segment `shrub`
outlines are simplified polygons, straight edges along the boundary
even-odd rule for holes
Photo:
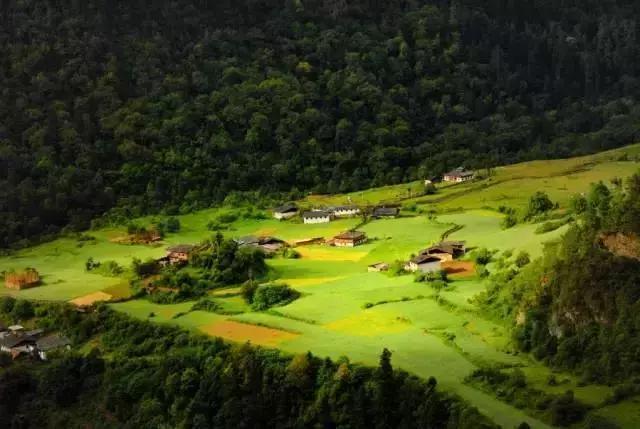
[[[521,251],[517,256],[515,260],[515,263],[517,267],[521,268],[525,266],[530,263],[530,258],[529,254],[525,251]]]
[[[526,214],[524,218],[528,220],[536,216],[548,212],[554,208],[554,204],[545,192],[538,191],[530,198]]]
[[[244,283],[241,288],[241,294],[246,303],[250,304],[253,302],[254,296],[255,293],[258,287],[258,283],[254,281],[249,280]]]
[[[283,251],[283,257],[289,259],[298,259],[302,256],[299,252],[294,249],[287,247],[285,247]]]
[[[277,305],[282,305],[291,302],[299,297],[299,293],[285,284],[273,284],[271,285],[265,285],[257,288],[254,293],[251,305],[254,310],[262,311]]]
[[[501,223],[501,227],[504,229],[507,229],[511,228],[517,224],[517,218],[515,214],[513,213],[509,213],[502,219]]]
[[[181,229],[181,225],[179,219],[173,216],[166,219],[166,228],[167,232],[173,233],[177,232]]]
[[[222,306],[218,303],[214,301],[209,299],[203,298],[198,301],[192,306],[191,310],[195,311],[199,310],[200,311],[205,311],[215,313],[222,311]]]
[[[493,252],[490,251],[486,248],[481,248],[476,250],[475,249],[473,257],[476,264],[481,265],[487,265],[492,260]]]

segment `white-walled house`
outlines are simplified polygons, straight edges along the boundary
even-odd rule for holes
[[[462,168],[459,168],[444,174],[443,179],[446,182],[450,182],[459,183],[471,180],[474,178],[474,172],[465,170]]]
[[[335,207],[332,211],[336,217],[349,217],[358,215],[360,213],[360,209],[357,206],[353,205],[346,205],[344,206],[339,206]]]
[[[324,211],[307,211],[302,214],[303,222],[307,224],[327,223],[333,220],[334,215],[330,212]]]
[[[418,255],[410,260],[405,266],[406,271],[416,272],[418,271],[425,272],[436,272],[442,269],[441,264],[442,260],[437,257],[429,255]]]
[[[280,220],[285,220],[293,217],[298,214],[298,208],[294,203],[290,203],[277,207],[273,211],[273,218]]]

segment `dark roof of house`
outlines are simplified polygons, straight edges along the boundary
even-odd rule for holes
[[[171,246],[166,249],[170,252],[179,253],[187,253],[191,252],[194,248],[195,247],[194,245],[186,244],[179,244],[177,245]]]
[[[332,213],[325,211],[307,211],[303,213],[302,217],[305,218],[319,218],[330,217]]]
[[[245,236],[237,239],[236,238],[236,242],[240,245],[262,245],[280,243],[284,243],[284,241],[278,238],[270,236],[263,236],[259,237],[253,236]]]
[[[36,345],[39,350],[46,351],[66,346],[71,344],[71,341],[67,338],[58,334],[54,334],[40,339],[36,341]]]
[[[473,171],[469,171],[464,169],[460,167],[456,169],[449,172],[445,173],[445,176],[462,177],[464,177],[469,176],[474,174]]]
[[[237,239],[236,238],[236,242],[240,245],[256,245],[260,243],[260,239],[258,237],[249,235],[251,236],[244,236]]]
[[[335,236],[334,238],[336,239],[349,240],[356,240],[367,237],[365,233],[361,231],[347,231]]]
[[[32,343],[36,341],[33,337],[21,335],[8,335],[0,339],[0,347],[4,347],[11,348],[18,346],[25,343]]]
[[[357,210],[360,209],[355,205],[340,205],[342,206],[337,206],[333,208],[336,211]]]
[[[25,331],[24,334],[25,336],[32,337],[38,337],[42,335],[45,332],[44,329],[33,329],[35,330]]]
[[[289,212],[298,211],[298,207],[295,204],[291,203],[287,203],[273,209],[274,212],[279,213],[285,213]]]
[[[441,261],[439,258],[425,254],[421,254],[411,259],[411,262],[413,262],[419,265],[421,264],[439,261]]]
[[[375,216],[394,216],[398,215],[399,211],[399,208],[395,207],[376,207],[373,212],[374,217]]]
[[[3,332],[7,330],[7,327],[1,323],[0,324],[0,332]]]
[[[426,255],[436,253],[444,253],[448,254],[453,255],[459,254],[463,249],[465,242],[457,242],[449,241],[447,242],[442,242],[428,248],[420,251],[420,254],[424,254]]]

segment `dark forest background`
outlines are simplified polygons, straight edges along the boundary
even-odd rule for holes
[[[628,144],[637,140],[640,111],[635,102],[640,90],[640,47],[638,19],[640,3],[632,0],[428,0],[242,0],[108,1],[0,0],[0,247],[23,246],[56,233],[63,228],[80,229],[105,212],[119,218],[160,211],[171,213],[186,212],[220,202],[230,191],[257,191],[261,195],[296,195],[303,191],[339,192],[429,177],[460,165],[477,168],[535,158],[570,156]]]

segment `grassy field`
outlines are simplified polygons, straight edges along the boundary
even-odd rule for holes
[[[324,205],[347,203],[367,204],[402,199],[405,206],[416,203],[417,209],[403,211],[403,217],[389,220],[374,220],[360,227],[371,238],[367,244],[353,248],[336,248],[323,245],[300,247],[301,259],[270,258],[270,279],[289,284],[301,293],[301,298],[287,305],[264,312],[252,312],[241,298],[237,287],[212,291],[209,297],[221,305],[227,315],[191,310],[193,302],[170,305],[159,305],[140,299],[111,304],[113,308],[139,318],[177,325],[234,341],[279,348],[292,353],[312,352],[320,356],[345,357],[375,366],[381,351],[385,346],[393,351],[393,364],[424,377],[435,376],[442,386],[459,394],[507,429],[527,420],[535,428],[546,428],[545,424],[496,398],[463,383],[465,376],[482,364],[496,364],[521,367],[531,385],[551,393],[573,390],[580,399],[598,408],[612,389],[605,386],[581,386],[575,378],[564,374],[553,374],[564,382],[558,386],[548,386],[549,369],[526,356],[512,353],[508,331],[501,325],[481,317],[469,300],[486,287],[477,277],[456,278],[436,299],[436,291],[423,283],[415,283],[410,275],[392,277],[382,273],[368,273],[367,264],[405,260],[422,248],[438,241],[445,232],[459,226],[448,238],[466,240],[469,247],[485,247],[498,250],[525,250],[533,256],[540,256],[544,242],[556,239],[564,232],[564,228],[543,235],[534,233],[538,225],[520,224],[505,231],[500,226],[502,215],[495,210],[501,205],[522,209],[535,191],[544,190],[563,208],[573,194],[588,191],[590,182],[628,176],[640,168],[635,160],[640,154],[640,145],[591,156],[566,160],[529,162],[495,169],[489,179],[457,185],[442,185],[434,196],[418,196],[423,185],[418,182],[335,196],[309,196],[301,204]],[[196,243],[212,234],[206,225],[227,209],[209,209],[180,217],[181,231],[167,236],[161,244],[153,246],[116,244],[113,240],[126,234],[123,227],[87,232],[96,240],[84,241],[68,237],[0,258],[0,271],[36,267],[43,277],[43,286],[18,292],[0,287],[0,293],[45,300],[71,300],[99,293],[122,299],[128,296],[127,271],[116,278],[87,272],[84,264],[90,256],[98,261],[114,261],[127,269],[134,257],[142,259],[161,256],[166,246],[178,243]],[[230,224],[223,234],[235,237],[250,234],[275,236],[289,241],[314,237],[329,237],[358,225],[362,219],[354,218],[317,225],[305,225],[298,221],[279,222],[273,219],[241,219]],[[593,411],[614,419],[624,428],[640,427],[640,417],[634,410],[632,401]],[[145,218],[138,222],[147,225],[153,219]],[[426,211],[435,211],[436,216],[427,216]]]

